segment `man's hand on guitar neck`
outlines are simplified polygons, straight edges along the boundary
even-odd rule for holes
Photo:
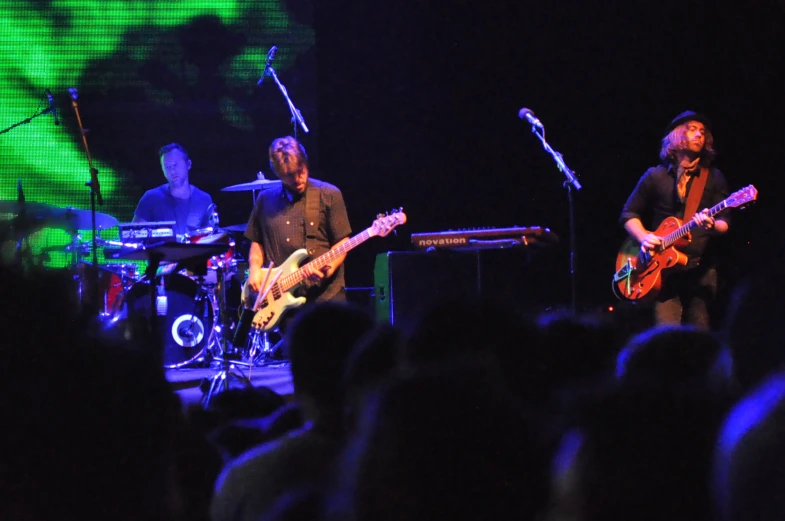
[[[697,212],[693,215],[692,220],[695,224],[707,230],[711,230],[715,226],[715,222],[714,218],[708,215],[709,209],[705,209],[700,212]]]
[[[720,218],[716,220],[712,217],[708,215],[709,210],[708,208],[697,213],[692,217],[692,221],[697,225],[715,234],[722,234],[728,231],[728,223]]]
[[[312,285],[318,285],[327,277],[329,272],[330,272],[331,266],[327,265],[318,270],[309,264],[306,264],[303,268],[303,273],[307,281]]]

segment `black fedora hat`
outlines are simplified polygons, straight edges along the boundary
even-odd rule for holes
[[[711,132],[711,124],[708,118],[701,114],[688,110],[675,117],[667,127],[665,131],[665,136],[678,126],[689,121],[697,121],[701,123]]]

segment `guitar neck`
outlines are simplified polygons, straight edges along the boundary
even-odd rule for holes
[[[673,245],[675,242],[684,237],[694,229],[697,225],[694,221],[690,220],[678,229],[665,236],[663,239],[663,248],[667,248]],[[716,205],[709,209],[708,214],[711,217],[728,207],[727,198]]]
[[[282,291],[286,292],[303,282],[305,278],[304,272],[306,267],[312,267],[316,270],[319,270],[333,261],[337,258],[344,255],[357,246],[371,238],[371,227],[367,229],[324,254],[309,262],[294,272],[282,278],[280,284]]]

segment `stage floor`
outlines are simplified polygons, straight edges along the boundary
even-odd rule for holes
[[[170,369],[165,371],[166,377],[182,400],[184,406],[199,404],[204,394],[201,387],[208,388],[209,384],[202,386],[202,382],[216,374],[219,370],[206,368]],[[248,377],[254,387],[267,387],[284,397],[288,402],[293,394],[293,385],[290,370],[288,363],[278,363],[262,367],[254,367],[249,371],[247,367],[236,367],[234,371]],[[232,387],[240,385],[233,380]]]

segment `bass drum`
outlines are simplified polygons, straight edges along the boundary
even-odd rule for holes
[[[183,275],[173,274],[156,278],[156,308],[152,311],[159,314],[159,329],[163,337],[163,368],[179,368],[190,364],[202,357],[213,336],[214,308],[210,295],[199,287],[195,281]],[[127,312],[113,320],[112,328],[117,328],[127,336],[132,324],[149,324],[151,308],[150,289],[149,281],[140,281],[133,285],[125,297]]]

